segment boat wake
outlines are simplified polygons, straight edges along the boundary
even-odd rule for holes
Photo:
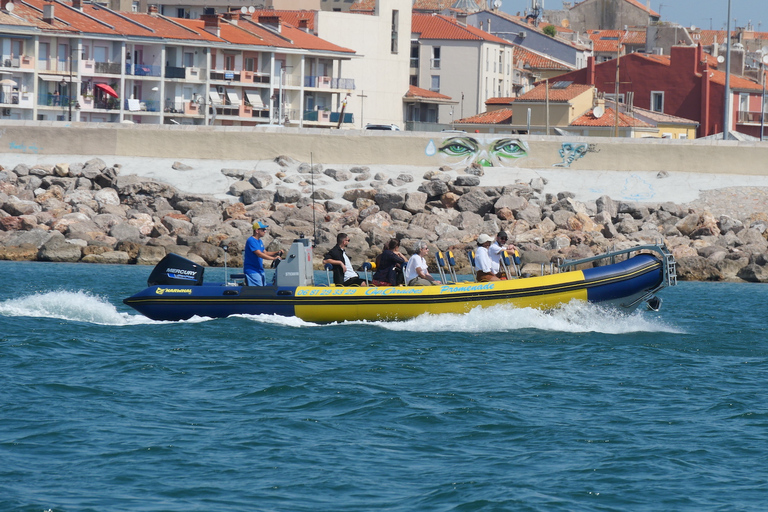
[[[475,308],[466,314],[423,315],[403,322],[373,322],[379,326],[392,331],[443,332],[500,332],[523,329],[536,329],[546,331],[557,331],[575,333],[587,333],[622,334],[640,332],[665,332],[683,334],[681,330],[666,324],[658,318],[646,316],[640,311],[629,314],[579,301],[573,301],[557,309],[546,311],[530,308],[516,308],[508,306],[495,306],[488,308]]]
[[[19,298],[7,300],[0,302],[0,316],[17,316],[58,319],[70,321],[91,323],[99,325],[128,325],[151,324],[159,323],[142,316],[119,312],[106,298],[82,291],[73,292],[67,291],[52,291],[39,293]]]

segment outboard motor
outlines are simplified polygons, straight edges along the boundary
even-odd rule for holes
[[[203,284],[204,267],[193,262],[176,254],[172,253],[167,255],[158,263],[149,276],[147,283],[148,286],[161,285],[175,285],[198,286]]]

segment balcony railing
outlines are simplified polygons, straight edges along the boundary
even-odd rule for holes
[[[161,70],[160,66],[149,65],[143,64],[126,64],[126,74],[130,75],[139,76],[161,76]]]
[[[177,78],[186,79],[186,68],[182,67],[178,67],[166,66],[165,71],[165,78]]]
[[[38,93],[38,106],[58,106],[66,108],[70,100],[70,96],[50,93]],[[74,106],[75,97],[72,97],[73,105]]]
[[[94,71],[99,74],[112,74],[119,75],[121,67],[120,63],[104,62],[95,62]]]
[[[738,111],[738,122],[742,124],[761,124],[762,118],[765,114],[757,111]]]
[[[418,68],[419,66],[419,58],[412,58],[414,57],[410,58],[410,68]]]
[[[19,105],[19,92],[6,92],[0,91],[0,104],[7,105]]]
[[[125,99],[124,102],[124,109],[133,112],[159,112],[160,102],[156,100],[139,100],[138,105],[138,110],[131,108],[132,104],[128,102],[131,100]]]
[[[240,71],[228,70],[211,70],[210,75],[210,80],[221,80],[236,81],[240,81]]]

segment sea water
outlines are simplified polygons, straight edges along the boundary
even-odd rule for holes
[[[144,287],[150,267],[0,262],[0,511],[428,511],[721,510],[760,511],[768,509],[767,285],[687,282],[662,291],[662,312],[641,311],[627,316],[576,302],[553,312],[498,307],[462,315],[426,316],[403,322],[358,322],[318,325],[290,318],[256,316],[165,322],[146,320],[121,302]],[[207,269],[207,279],[223,281],[224,269]]]

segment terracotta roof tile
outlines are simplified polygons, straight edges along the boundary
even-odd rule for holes
[[[513,56],[518,67],[522,67],[526,65],[531,69],[544,70],[542,69],[569,71],[575,70],[575,66],[571,66],[565,63],[557,61],[548,56],[538,53],[524,47],[518,45],[514,45],[514,52]]]
[[[298,28],[301,20],[306,20],[309,30],[313,32],[315,31],[315,11],[301,10],[282,10],[258,9],[251,15],[251,19],[255,21],[258,20],[259,16],[279,16],[282,21]]]
[[[412,8],[414,12],[441,12],[448,9],[451,9],[456,2],[456,0],[414,0]],[[482,9],[485,3],[483,0],[474,0],[478,7]]]
[[[613,127],[616,125],[615,110],[611,108],[605,108],[604,114],[600,118],[596,118],[592,110],[574,120],[571,124],[571,126],[607,127]],[[618,127],[634,127],[638,128],[645,127],[651,127],[651,125],[624,113],[619,113],[619,118]]]
[[[589,90],[593,89],[592,85],[570,84],[563,88],[559,88],[553,87],[558,81],[554,79],[550,81],[548,97],[550,102],[567,102]],[[547,100],[546,84],[541,83],[530,91],[517,98],[515,102],[521,102],[525,101],[534,102],[542,102]]]
[[[470,117],[455,121],[455,124],[510,124],[513,116],[513,109],[500,109],[490,112],[486,112]]]
[[[513,97],[496,97],[494,98],[490,98],[484,103],[487,105],[506,105],[511,104],[517,99]]]
[[[449,96],[441,94],[437,92],[431,91],[414,86],[410,85],[408,91],[405,96],[407,98],[420,98],[437,99],[450,100],[453,99]]]
[[[486,41],[509,46],[511,43],[474,27],[461,24],[453,18],[441,15],[414,13],[412,16],[412,27],[411,32],[419,35],[420,39],[465,40]]]
[[[631,45],[636,46],[645,44],[646,38],[645,32],[634,30],[625,31],[621,30],[590,30],[586,32],[588,36],[593,42],[593,47],[596,52],[616,52],[620,41],[622,48],[626,45]]]

